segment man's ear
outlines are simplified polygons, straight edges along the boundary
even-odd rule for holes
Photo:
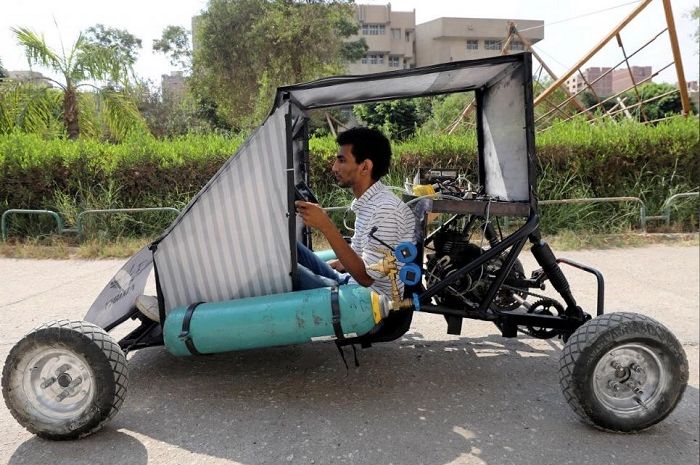
[[[373,163],[371,159],[368,158],[363,161],[363,169],[362,167],[363,173],[365,170],[367,175],[371,176],[373,167]]]

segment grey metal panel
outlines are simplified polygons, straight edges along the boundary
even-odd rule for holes
[[[354,102],[406,97],[425,94],[447,93],[461,90],[478,88],[486,85],[504,70],[509,67],[512,63],[501,63],[438,71],[418,74],[400,75],[393,75],[389,73],[372,78],[366,77],[325,86],[302,88],[290,88],[289,92],[293,100],[304,108],[310,108],[341,105]]]
[[[149,275],[153,265],[153,256],[148,246],[144,246],[126,262],[108,283],[98,296],[83,319],[104,328],[110,326],[129,314],[133,307],[137,297],[143,293]]]
[[[199,301],[217,301],[291,291],[289,260],[290,245],[287,230],[287,186],[285,166],[286,146],[284,117],[288,105],[282,105],[253,135],[192,200],[188,206],[159,241],[155,256],[166,310]]]
[[[505,76],[484,91],[482,111],[483,143],[483,157],[486,193],[501,200],[516,201],[525,201],[529,200],[528,159],[528,149],[527,144],[525,99],[523,83],[523,67],[512,70]]]

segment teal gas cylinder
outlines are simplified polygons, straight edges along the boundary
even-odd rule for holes
[[[327,339],[335,334],[332,323],[331,288],[321,288],[309,290],[212,303],[203,303],[196,307],[190,319],[189,337],[196,350],[203,354],[304,343],[319,339]],[[379,295],[369,289],[356,285],[342,285],[338,290],[342,331],[346,336],[366,334],[382,319],[383,313]],[[164,342],[168,351],[175,355],[182,356],[191,354],[181,333],[187,307],[179,307],[168,313],[164,326]]]
[[[335,252],[331,249],[325,249],[327,250],[314,251],[315,255],[319,257],[321,260],[326,261],[337,259],[336,258]]]

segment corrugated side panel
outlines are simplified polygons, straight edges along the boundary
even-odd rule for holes
[[[212,302],[291,291],[287,202],[285,115],[289,105],[282,105],[212,179],[192,201],[185,212],[158,245],[155,258],[166,310],[199,301]]]

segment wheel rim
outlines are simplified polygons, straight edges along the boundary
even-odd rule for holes
[[[661,397],[662,393],[666,390],[669,377],[660,358],[650,347],[640,344],[625,344],[608,351],[598,362],[594,370],[593,385],[596,397],[603,405],[620,416],[631,416],[650,409]]]
[[[73,352],[65,349],[53,347],[35,350],[25,358],[26,362],[19,370],[22,374],[22,389],[27,401],[35,411],[50,421],[58,421],[77,418],[90,407],[95,397],[95,387],[93,371],[84,358]]]

